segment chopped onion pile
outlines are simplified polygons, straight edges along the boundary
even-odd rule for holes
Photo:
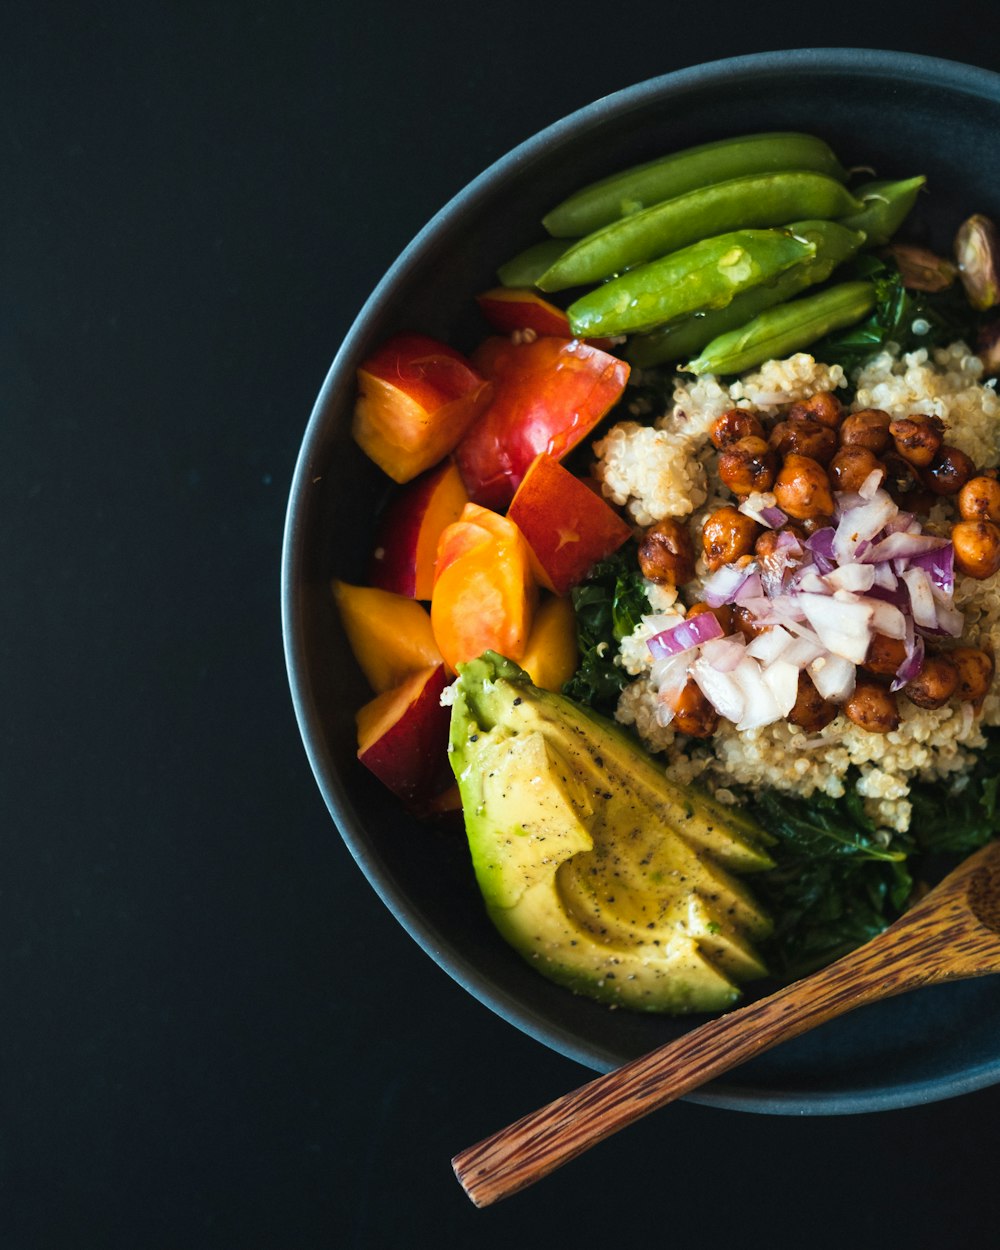
[[[660,694],[659,722],[669,724],[680,692],[692,678],[716,711],[743,732],[787,717],[796,703],[800,672],[806,671],[822,698],[842,704],[854,691],[857,667],[864,663],[876,633],[904,643],[905,655],[890,686],[897,691],[918,676],[924,663],[925,638],[961,637],[965,619],[954,605],[954,553],[950,540],[925,533],[916,517],[901,510],[879,484],[881,472],[873,473],[857,493],[836,493],[835,524],[814,533],[804,541],[781,527],[787,519],[767,494],[749,496],[739,510],[780,533],[767,559],[722,566],[703,583],[701,598],[713,609],[729,604],[745,608],[765,631],[748,642],[740,632],[727,636],[711,611],[679,619],[648,640],[654,661],[652,679]]]

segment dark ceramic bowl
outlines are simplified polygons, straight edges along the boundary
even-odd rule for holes
[[[282,593],[287,666],[300,729],[319,786],[341,833],[369,881],[406,930],[451,976],[503,1018],[546,1045],[597,1070],[607,1070],[676,1036],[695,1022],[610,1011],[542,980],[498,937],[484,914],[462,837],[401,829],[401,808],[355,760],[354,710],[370,696],[343,637],[330,599],[330,578],[364,581],[367,545],[336,540],[371,525],[388,482],[355,447],[349,434],[356,366],[378,342],[399,329],[417,329],[469,350],[485,331],[470,297],[494,283],[497,265],[539,237],[540,216],[567,193],[598,177],[670,150],[743,132],[796,129],[826,137],[845,164],[873,166],[883,178],[926,173],[929,190],[911,227],[919,238],[947,249],[957,223],[974,210],[1000,215],[1000,76],[959,64],[885,52],[825,49],[754,55],[683,70],[609,96],[541,132],[486,170],[427,224],[386,275],[362,310],[334,361],[309,421],[292,487],[285,540]],[[990,979],[923,991],[863,1009],[757,1059],[699,1092],[698,1102],[769,1113],[847,1113],[906,1106],[960,1094],[1000,1080],[1000,994]]]

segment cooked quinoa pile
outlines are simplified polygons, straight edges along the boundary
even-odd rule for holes
[[[727,386],[710,376],[676,382],[671,409],[654,421],[622,421],[595,444],[595,473],[604,494],[642,528],[668,517],[688,518],[697,533],[712,511],[733,501],[717,475],[717,454],[708,436],[711,425],[722,413],[737,406],[770,418],[814,393],[855,386],[849,411],[878,408],[895,418],[923,412],[945,422],[947,441],[971,457],[980,470],[1000,465],[1000,402],[993,385],[982,383],[983,363],[961,342],[944,349],[903,354],[885,350],[848,380],[839,365],[827,366],[802,353],[767,365]],[[954,703],[929,711],[901,699],[899,728],[885,734],[868,733],[840,714],[820,733],[808,734],[785,720],[740,732],[726,720],[709,740],[691,740],[662,723],[648,639],[685,614],[684,603],[695,604],[708,570],[700,557],[694,582],[680,589],[647,583],[648,598],[654,610],[622,644],[618,661],[632,678],[620,697],[616,718],[634,728],[650,750],[664,753],[667,772],[678,782],[701,781],[725,801],[736,801],[733,787],[772,787],[806,796],[816,791],[841,796],[851,766],[858,770],[858,788],[871,818],[885,831],[906,831],[910,820],[909,786],[914,780],[960,779],[984,744],[983,727],[1000,724],[1000,694],[996,677],[978,713],[969,703]],[[956,575],[953,604],[966,616],[962,642],[1000,655],[1000,576],[980,580]],[[927,521],[943,521],[948,504],[936,504]]]

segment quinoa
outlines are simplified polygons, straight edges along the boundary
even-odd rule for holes
[[[914,780],[943,780],[968,770],[986,741],[983,728],[1000,724],[1000,689],[995,678],[978,714],[969,704],[951,704],[929,711],[901,699],[899,728],[883,735],[865,732],[840,713],[821,733],[809,735],[785,720],[741,732],[725,720],[710,740],[693,740],[677,735],[660,711],[654,662],[646,644],[650,636],[684,617],[684,603],[649,585],[654,610],[621,645],[618,662],[633,680],[623,689],[616,712],[619,722],[633,727],[650,751],[665,753],[667,774],[679,782],[702,781],[721,801],[738,802],[732,789],[771,787],[807,796],[818,792],[836,797],[844,793],[849,771],[856,770],[857,789],[870,816],[886,831],[906,831],[910,821],[909,788]],[[623,421],[595,445],[595,474],[604,494],[643,527],[667,516],[690,517],[696,531],[714,508],[733,501],[716,474],[716,456],[708,436],[713,421],[725,410],[739,406],[771,418],[792,403],[820,391],[834,391],[849,385],[843,370],[800,353],[786,360],[773,361],[727,386],[714,377],[677,380],[670,409],[648,426]],[[982,383],[983,365],[963,342],[929,353],[925,348],[905,355],[891,348],[874,357],[850,379],[855,391],[849,409],[881,408],[894,417],[921,412],[944,421],[946,441],[964,451],[981,469],[1000,465],[1000,402],[993,385]],[[962,642],[1000,656],[1000,576],[982,580],[956,576],[954,604],[966,617]],[[693,604],[707,569],[699,559],[695,582],[685,589],[685,598]],[[929,520],[942,519],[946,510],[940,504]]]

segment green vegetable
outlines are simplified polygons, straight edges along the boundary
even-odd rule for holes
[[[734,374],[755,366],[769,359],[780,359],[808,347],[831,332],[861,321],[876,305],[876,290],[872,283],[864,281],[843,283],[766,310],[742,328],[722,335],[706,345],[699,357],[681,368],[692,373]]]
[[[576,192],[543,217],[544,228],[552,235],[565,238],[582,237],[615,220],[659,202],[717,182],[749,174],[787,170],[813,170],[844,181],[846,175],[834,153],[822,140],[810,135],[789,132],[756,134],[726,139],[686,149],[612,175]]]
[[[939,292],[907,291],[898,267],[892,259],[865,255],[858,258],[851,266],[857,276],[873,284],[875,291],[875,304],[870,314],[851,328],[828,335],[812,345],[811,352],[820,361],[841,364],[848,373],[892,342],[905,352],[947,344],[960,339],[973,345],[984,317],[971,308],[958,285]]]
[[[581,337],[606,336],[650,329],[687,313],[726,306],[740,292],[774,280],[780,273],[815,256],[817,244],[795,237],[786,230],[769,229],[734,231],[700,241],[610,281],[577,299],[567,311],[573,333]]]
[[[853,194],[862,204],[860,211],[854,212],[841,219],[841,224],[849,228],[865,231],[870,247],[882,246],[888,242],[900,227],[915,203],[920,190],[926,183],[925,176],[917,176],[909,179],[898,181],[879,180],[864,184],[854,189]]]
[[[535,285],[539,277],[552,265],[565,249],[565,245],[559,240],[546,239],[527,248],[498,268],[497,275],[502,285],[510,288],[530,287]]]
[[[596,283],[704,239],[735,230],[781,226],[790,221],[809,218],[832,219],[860,209],[861,205],[836,179],[810,171],[788,171],[735,178],[670,199],[603,227],[568,248],[538,279],[537,284],[544,292]]]
[[[643,335],[631,335],[626,350],[626,359],[639,368],[688,359],[719,335],[744,326],[764,310],[791,299],[809,287],[825,281],[837,266],[852,258],[866,241],[863,232],[848,230],[840,223],[825,221],[802,221],[787,226],[791,233],[816,243],[815,258],[784,272],[773,283],[753,288],[736,297],[725,308],[696,313]]]
[[[571,591],[575,611],[580,662],[576,674],[563,686],[563,694],[604,714],[612,714],[620,693],[629,680],[625,671],[613,662],[621,640],[633,632],[643,616],[651,611],[634,549],[631,544],[592,568],[586,580]]]

